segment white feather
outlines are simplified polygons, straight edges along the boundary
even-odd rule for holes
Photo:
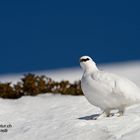
[[[133,104],[140,103],[140,89],[131,81],[126,78],[110,73],[105,72],[98,70],[94,61],[88,56],[84,56],[80,58],[81,63],[80,64],[84,71],[84,73],[82,77],[81,84],[82,89],[85,96],[90,103],[101,108],[101,109],[105,111],[107,110],[109,111],[113,109],[118,109],[124,111],[125,107],[129,106]],[[89,58],[89,60],[85,61],[87,58]]]

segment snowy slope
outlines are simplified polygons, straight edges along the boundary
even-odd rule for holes
[[[1,111],[0,112],[0,120],[1,124],[11,124],[13,128],[9,128],[7,133],[0,133],[0,139],[3,140],[27,140],[25,139],[36,140],[83,140],[87,139],[89,140],[93,139],[98,140],[109,139],[113,140],[114,139],[131,139],[135,137],[135,139],[139,139],[140,133],[140,106],[136,106],[132,107],[126,111],[125,116],[121,117],[104,118],[100,120],[92,120],[93,115],[100,113],[99,109],[89,104],[86,99],[82,96],[78,97],[70,96],[53,95],[49,94],[44,94],[46,95],[42,95],[35,97],[24,97],[18,100],[0,100]]]
[[[117,117],[103,118],[99,120],[93,120],[92,118],[100,113],[100,109],[89,104],[84,96],[67,96],[47,94],[43,94],[35,97],[23,97],[17,100],[8,100],[0,99],[0,136],[0,140],[28,140],[26,139],[35,140],[94,140],[105,140],[107,139],[112,140],[116,139],[121,140],[130,140],[132,139],[139,140],[140,136],[140,105],[136,105],[128,108],[125,113],[124,117]],[[140,64],[139,62],[133,63],[113,65],[109,65],[101,66],[101,69],[124,75],[135,82],[140,86]],[[50,76],[57,80],[67,79],[72,81],[77,80],[81,77],[81,70],[77,69],[69,69],[71,70],[66,70],[54,72],[42,72],[41,74],[45,73]],[[16,81],[20,76],[12,76],[12,78],[9,76],[2,79],[6,81],[8,80]],[[6,128],[1,125],[9,125],[9,123],[13,127]],[[8,128],[8,132],[1,132],[1,131]]]

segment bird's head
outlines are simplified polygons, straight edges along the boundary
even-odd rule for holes
[[[87,56],[83,56],[81,57],[80,58],[80,65],[84,71],[87,70],[97,70],[96,64],[95,63],[92,59],[91,57]]]

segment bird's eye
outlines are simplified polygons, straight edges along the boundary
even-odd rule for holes
[[[80,62],[85,62],[91,60],[88,58],[83,59],[85,58],[81,59],[80,58]]]

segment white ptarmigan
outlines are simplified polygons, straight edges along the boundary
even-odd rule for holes
[[[88,56],[82,56],[80,59],[80,64],[84,72],[81,81],[81,87],[84,94],[87,99],[91,104],[96,106],[100,108],[103,112],[100,117],[103,116],[110,116],[110,111],[114,109],[116,109],[118,110],[118,114],[119,116],[123,115],[124,112],[126,107],[137,103],[140,103],[140,89],[131,81],[126,78],[110,73],[105,72],[98,69],[94,61]]]

